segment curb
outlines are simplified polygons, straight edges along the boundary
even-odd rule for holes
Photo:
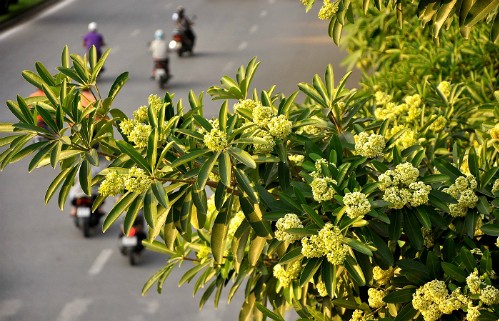
[[[30,8],[24,12],[17,15],[17,16],[13,17],[9,20],[0,23],[0,32],[2,32],[24,22],[30,19],[39,14],[44,10],[49,7],[59,2],[61,0],[46,0]]]

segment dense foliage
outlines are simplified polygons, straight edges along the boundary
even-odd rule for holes
[[[239,320],[280,319],[291,305],[303,320],[495,320],[499,319],[499,167],[499,97],[495,96],[498,74],[493,57],[483,56],[478,69],[467,64],[465,69],[446,70],[445,59],[460,60],[474,50],[498,51],[495,45],[487,49],[480,43],[465,51],[442,49],[441,58],[423,63],[437,71],[416,68],[412,74],[396,71],[404,81],[392,76],[387,69],[402,70],[406,53],[394,57],[366,48],[357,58],[366,59],[375,73],[366,77],[361,90],[344,88],[348,74],[337,81],[330,65],[310,82],[297,84],[306,99],[297,103],[298,92],[286,94],[252,88],[251,81],[260,64],[254,59],[238,70],[235,79],[224,75],[220,85],[211,87],[206,93],[221,104],[218,118],[206,119],[203,113],[204,94],[190,93],[187,106],[168,92],[163,98],[153,95],[130,116],[113,107],[113,100],[127,80],[127,72],[118,77],[107,95],[100,93],[96,79],[109,51],[97,62],[94,50],[86,57],[70,54],[65,47],[57,74],[52,74],[38,62],[35,71],[23,71],[23,77],[46,95],[7,101],[7,106],[19,121],[13,124],[0,124],[0,146],[5,146],[0,156],[1,168],[33,154],[28,170],[50,165],[61,170],[46,190],[46,203],[58,192],[58,203],[62,209],[76,177],[85,193],[98,184],[99,194],[94,209],[111,195],[120,197],[104,221],[105,231],[123,214],[127,232],[141,209],[150,228],[144,246],[168,256],[168,263],[145,283],[144,293],[156,284],[158,292],[174,267],[187,261],[191,266],[178,283],[194,282],[194,292],[202,291],[201,306],[212,296],[217,306],[226,287],[229,302],[239,289],[245,297]],[[418,44],[432,51],[430,40],[415,36],[406,40],[407,47]],[[351,39],[367,39],[377,24],[363,26],[361,19],[361,32]],[[93,177],[92,167],[101,165],[104,156],[110,161],[106,169]],[[484,29],[478,25],[469,36],[482,42]],[[95,103],[82,102],[81,91],[89,91],[95,98]],[[379,49],[391,41],[372,37]],[[37,118],[43,119],[47,128],[37,126]],[[467,82],[470,73],[477,73],[474,81]],[[406,55],[417,64],[415,52]]]

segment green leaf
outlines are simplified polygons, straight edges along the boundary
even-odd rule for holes
[[[152,171],[155,169],[157,160],[158,139],[159,137],[158,130],[157,128],[153,128],[150,135],[148,139],[147,152],[147,160]]]
[[[348,254],[344,262],[344,265],[348,273],[352,279],[356,284],[360,286],[364,286],[366,284],[366,280],[363,272],[360,266],[356,260]]]
[[[344,238],[346,244],[356,251],[364,254],[369,256],[373,256],[373,252],[372,251],[368,246],[361,242],[357,240],[349,238]]]
[[[55,79],[49,72],[41,62],[36,62],[35,65],[35,67],[38,73],[45,83],[50,86],[55,86]]]
[[[131,145],[123,141],[117,141],[116,143],[119,148],[122,152],[126,154],[140,167],[148,173],[150,174],[151,172],[149,165],[141,154],[134,149]]]
[[[301,253],[302,249],[301,247],[297,247],[287,252],[279,261],[280,264],[288,264],[297,260],[299,260],[305,256]]]
[[[33,157],[28,166],[28,168],[29,172],[30,172],[39,165],[42,160],[49,154],[54,147],[55,146],[54,143],[50,143],[43,148]]]
[[[45,197],[45,204],[49,204],[48,203],[57,189],[66,178],[73,170],[73,167],[71,167],[61,171],[55,178],[49,186],[46,192]]]
[[[191,161],[195,160],[206,154],[210,152],[210,150],[206,149],[196,149],[189,151],[189,153],[183,155],[173,161],[171,166],[174,168],[184,164]]]
[[[419,180],[426,184],[438,183],[445,182],[449,180],[449,178],[447,175],[441,174],[431,174],[433,175],[429,175],[422,177],[420,177]]]
[[[220,154],[220,152],[216,152],[218,153],[211,154],[213,155],[208,159],[206,161],[202,166],[199,171],[199,172],[196,183],[198,188],[204,188],[211,172]]]
[[[169,202],[162,183],[158,181],[155,181],[152,185],[152,190],[155,197],[159,204],[165,208],[169,208]]]
[[[447,175],[452,181],[456,180],[458,176],[463,176],[463,175],[458,169],[448,162],[444,160],[437,158],[434,161],[435,165],[439,171],[443,174]]]
[[[116,203],[112,209],[106,217],[103,224],[103,232],[107,231],[112,224],[116,221],[123,212],[128,210],[128,209],[132,203],[140,194],[132,192],[127,192],[124,196],[120,198],[120,200]]]
[[[229,154],[240,162],[251,168],[256,168],[256,163],[252,157],[249,153],[239,148],[232,146],[228,148],[228,150]]]
[[[69,193],[70,189],[72,186],[74,182],[74,178],[79,168],[79,166],[74,166],[70,172],[66,177],[63,183],[59,193],[58,200],[58,204],[60,209],[63,210],[65,202]]]
[[[470,9],[465,19],[464,23],[464,27],[471,27],[481,20],[482,20],[499,5],[499,0],[477,0]]]
[[[128,209],[123,223],[123,228],[125,235],[129,235],[130,230],[133,226],[138,215],[139,211],[142,207],[143,198],[141,197],[137,197],[132,203]]]
[[[211,230],[211,247],[212,253],[216,263],[219,264],[223,263],[223,255],[225,251],[225,245],[227,240],[228,224],[230,220],[231,216],[231,212],[233,197],[229,197],[225,202],[222,207],[220,211],[216,216],[215,221]]]
[[[79,173],[79,183],[82,189],[85,194],[90,196],[92,193],[91,183],[92,181],[92,167],[89,163],[89,162],[85,160],[85,161],[82,162]]]
[[[220,156],[219,159],[218,167],[219,167],[220,180],[225,186],[230,187],[231,185],[231,172],[232,174],[231,162],[230,158],[227,152],[223,151]]]
[[[442,268],[447,275],[458,282],[466,282],[467,273],[465,272],[457,266],[451,263],[447,262],[442,262],[441,264]]]
[[[129,73],[128,72],[124,72],[118,76],[111,87],[109,91],[108,96],[111,100],[115,100],[114,99],[121,89],[125,84],[128,80]]]
[[[257,203],[258,201],[258,195],[250,181],[248,177],[243,170],[237,169],[239,168],[234,167],[234,172],[238,186],[238,188],[242,190],[250,199],[253,203]]]
[[[492,236],[499,236],[499,225],[495,224],[484,224],[480,229],[486,234]]]
[[[413,295],[416,291],[416,288],[404,288],[406,289],[397,290],[393,292],[390,293],[383,298],[383,301],[387,303],[404,303],[411,302],[413,297]]]
[[[310,281],[311,278],[313,278],[319,268],[320,268],[323,261],[323,258],[313,258],[308,260],[305,266],[306,267],[303,267],[301,272],[299,282],[300,280],[300,286],[302,286],[306,284]]]
[[[419,311],[415,310],[411,302],[410,302],[404,306],[398,313],[396,317],[393,321],[406,321],[413,320],[413,319]]]
[[[403,217],[404,233],[408,236],[410,242],[414,249],[421,251],[424,246],[424,241],[423,236],[421,230],[421,225],[416,217],[412,211],[406,210],[405,209],[405,213]]]
[[[256,266],[259,260],[262,256],[262,252],[267,242],[267,241],[266,237],[262,237],[257,235],[254,239],[252,239],[250,243],[250,247],[248,253],[248,259],[251,267],[252,266]]]
[[[259,310],[266,316],[273,320],[280,321],[285,321],[283,317],[276,313],[271,311],[264,306],[259,302],[255,302],[255,305],[257,308]]]
[[[463,247],[462,246],[460,253],[460,257],[468,273],[471,274],[477,266],[477,263],[473,255],[467,248]]]

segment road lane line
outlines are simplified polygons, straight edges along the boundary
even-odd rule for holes
[[[13,34],[23,29],[31,24],[36,21],[51,14],[76,1],[77,0],[65,0],[45,10],[39,15],[35,16],[34,18],[23,23],[17,26],[7,30],[4,32],[0,34],[0,40],[1,40],[8,37]]]
[[[249,33],[252,34],[256,33],[256,32],[258,29],[259,28],[258,25],[254,25],[249,29]]]
[[[17,299],[9,299],[11,300],[0,301],[0,321],[5,321],[10,319],[16,315],[19,311],[22,306],[22,301]]]
[[[132,37],[134,37],[140,34],[141,30],[140,29],[136,29],[132,31],[130,35]]]
[[[262,18],[266,16],[267,16],[268,12],[266,10],[262,10],[260,13],[260,17],[262,17]]]
[[[107,262],[111,255],[112,255],[113,251],[112,249],[103,249],[96,259],[91,267],[88,272],[91,275],[95,275],[99,274],[104,266]]]
[[[92,301],[92,299],[75,299],[64,306],[62,310],[57,319],[57,321],[75,321],[88,310],[88,306]]]
[[[247,42],[242,42],[238,47],[237,49],[240,51],[241,51],[247,48],[248,44]]]

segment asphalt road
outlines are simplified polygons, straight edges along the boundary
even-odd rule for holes
[[[135,321],[152,320],[236,320],[241,301],[240,295],[230,306],[223,301],[216,311],[210,304],[201,311],[197,309],[200,293],[193,299],[190,285],[178,289],[177,284],[183,270],[175,270],[165,285],[163,294],[159,295],[153,289],[143,298],[140,291],[145,281],[164,264],[166,258],[156,253],[145,252],[139,266],[131,267],[118,251],[118,227],[114,226],[104,235],[98,229],[90,239],[84,239],[68,216],[68,208],[61,212],[53,201],[44,207],[43,199],[46,188],[57,172],[47,167],[27,174],[28,161],[24,160],[7,168],[0,176],[0,321],[50,321],[105,320]],[[186,0],[182,3],[188,15],[197,15],[195,29],[198,40],[194,56],[182,58],[171,55],[171,69],[174,76],[166,89],[185,101],[190,88],[197,94],[216,84],[222,75],[235,76],[237,68],[255,56],[262,62],[253,84],[257,89],[266,89],[277,83],[277,90],[288,95],[297,90],[296,83],[311,80],[315,73],[323,74],[327,63],[333,64],[338,80],[346,71],[338,66],[344,56],[326,35],[327,22],[318,21],[313,13],[307,14],[298,0]],[[112,51],[101,81],[101,90],[106,92],[117,75],[124,71],[130,71],[130,80],[117,99],[115,106],[129,113],[146,102],[150,93],[164,94],[149,78],[152,62],[146,47],[155,30],[162,27],[168,35],[173,28],[170,18],[178,3],[169,1],[114,0],[65,0],[42,12],[30,21],[0,34],[0,122],[11,122],[15,120],[6,107],[5,101],[35,91],[21,78],[21,70],[34,70],[34,61],[42,61],[51,71],[59,64],[62,48],[67,43],[72,52],[83,54],[81,39],[90,21],[96,21]],[[204,96],[207,116],[216,115],[219,104]],[[356,83],[353,77],[349,86]]]

